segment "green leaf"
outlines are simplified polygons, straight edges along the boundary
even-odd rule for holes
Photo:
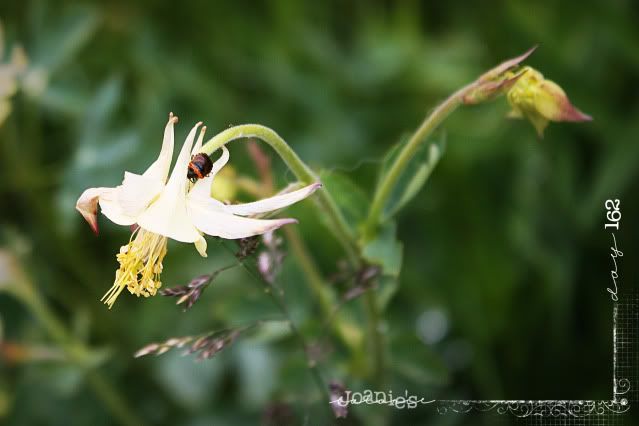
[[[376,289],[377,297],[377,303],[381,312],[385,311],[389,303],[392,299],[396,293],[399,287],[399,278],[396,276],[382,275],[378,280],[378,288]]]
[[[259,324],[257,328],[246,336],[248,340],[255,342],[266,343],[277,341],[290,336],[292,334],[289,321],[285,320],[277,321],[273,320],[271,321],[265,321]]]
[[[353,235],[357,235],[358,227],[365,219],[367,214],[370,203],[369,198],[363,190],[345,174],[337,172],[324,170],[320,174],[320,179],[324,187],[324,190],[329,192],[340,210],[350,228]]]
[[[41,36],[38,40],[38,44],[34,50],[33,58],[33,62],[46,68],[48,72],[54,72],[73,60],[82,48],[86,46],[98,29],[101,22],[99,14],[92,8],[87,8],[76,13],[70,13],[66,15],[52,26],[48,26],[42,30]]]
[[[413,198],[414,198],[426,182],[443,154],[445,146],[445,137],[441,135],[433,141],[422,144],[403,170],[384,208],[382,217],[382,221],[388,220]],[[386,155],[382,164],[378,185],[384,180],[391,166],[395,161],[404,147],[408,143],[409,137],[404,137],[400,142],[392,147]]]
[[[382,274],[397,278],[401,270],[403,255],[403,246],[401,242],[397,240],[396,233],[396,224],[393,222],[389,222],[382,227],[376,237],[365,244],[362,250],[362,256],[368,261],[382,267]]]

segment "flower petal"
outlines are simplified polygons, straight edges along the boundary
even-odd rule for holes
[[[216,199],[211,197],[210,192],[211,185],[213,181],[213,176],[209,176],[198,181],[187,195],[187,204],[193,200],[197,203],[204,205],[213,210],[225,211],[227,205]]]
[[[200,133],[196,142],[192,150],[191,154],[194,155],[200,152],[201,148],[203,144],[203,138],[207,128],[206,126],[203,126],[200,131]]]
[[[575,122],[586,121],[591,121],[592,117],[580,111],[572,105],[562,88],[554,82],[549,80],[544,80],[539,84],[539,89],[536,93],[535,101],[535,105],[540,114],[549,120],[554,121],[571,121]]]
[[[293,204],[309,196],[322,186],[322,184],[317,182],[300,189],[289,193],[278,195],[268,198],[250,203],[233,205],[226,205],[225,209],[227,212],[242,216],[270,212]]]
[[[206,204],[198,203],[195,199],[190,199],[188,205],[188,213],[192,222],[198,230],[209,235],[221,237],[227,239],[238,239],[263,234],[290,223],[297,223],[296,219],[281,219],[269,220],[246,218],[236,216],[217,210],[211,209]]]
[[[184,195],[187,185],[187,175],[188,165],[190,161],[190,152],[195,138],[195,134],[198,128],[203,123],[198,122],[190,131],[180,152],[177,159],[172,173],[166,186],[168,188],[179,188],[184,189]]]
[[[122,185],[115,188],[89,188],[81,195],[76,204],[76,208],[83,216],[96,234],[98,233],[97,214],[97,205],[99,201],[102,212],[113,222],[120,225],[131,225],[137,223],[137,218],[152,201],[162,190],[167,177],[173,153],[174,142],[173,129],[174,124],[179,119],[170,113],[168,122],[165,128],[163,143],[159,157],[142,175],[126,172]]]
[[[522,119],[524,118],[524,114],[523,113],[519,108],[514,108],[513,106],[513,109],[512,109],[506,114],[507,118],[518,119]]]
[[[122,186],[112,188],[106,187],[90,188],[84,191],[79,198],[76,204],[76,208],[82,215],[96,234],[99,232],[97,220],[97,206],[99,202],[102,213],[114,223],[125,226],[136,224],[136,216],[128,214],[123,210],[119,201],[119,197],[122,190]]]
[[[510,89],[507,94],[508,101],[514,110],[519,112],[531,122],[537,131],[539,137],[543,137],[543,132],[550,121],[589,121],[593,118],[580,111],[572,105],[563,89],[553,81],[545,79],[540,72],[530,67],[526,67],[521,71],[522,75]]]
[[[138,217],[155,197],[161,192],[163,185],[160,181],[147,178],[142,175],[125,172],[125,178],[123,184],[115,188],[103,187],[86,189],[76,202],[76,208],[88,222],[94,232],[98,234],[97,213],[97,206],[99,202],[102,213],[115,223],[120,225],[127,226],[136,223]]]
[[[5,100],[0,100],[0,126],[4,122],[11,112],[12,107],[10,102],[9,102]],[[2,83],[0,80],[0,91],[2,90]],[[2,94],[0,93],[0,98],[2,98]]]
[[[213,164],[210,174],[210,176],[214,177],[228,162],[230,158],[230,154],[226,146],[222,146],[221,148],[222,150],[222,154],[218,160]]]
[[[536,130],[537,134],[540,139],[543,139],[544,129],[549,125],[549,120],[535,110],[526,110],[524,112],[525,116],[530,122]]]
[[[126,171],[123,183],[119,188],[117,199],[123,212],[128,215],[133,216],[137,216],[143,212],[146,207],[150,204],[152,200],[160,194],[164,186],[163,181],[145,176],[127,172]]]
[[[519,56],[510,59],[503,62],[497,66],[485,73],[477,80],[483,82],[493,80],[499,77],[506,72],[517,66],[526,59],[536,50],[538,46],[536,45],[531,48]]]
[[[207,257],[207,251],[206,253],[207,247],[207,243],[204,237],[201,236],[200,239],[196,240],[194,244],[199,254],[203,257]]]
[[[158,158],[143,174],[143,176],[160,181],[164,184],[168,176],[174,148],[174,124],[178,121],[178,117],[174,116],[172,112],[169,115],[169,119],[165,128],[161,151]]]
[[[202,238],[200,234],[190,221],[187,213],[186,202],[187,171],[191,150],[197,129],[202,123],[197,123],[189,133],[180,152],[172,173],[167,184],[157,200],[149,206],[138,219],[138,223],[143,229],[183,242],[194,242]]]
[[[99,197],[99,202],[102,213],[113,222],[119,225],[126,226],[135,224],[137,219],[137,215],[129,215],[123,210],[119,200],[120,193],[122,189],[122,186],[114,188],[102,188],[107,190],[101,193]]]
[[[99,232],[97,220],[97,206],[100,195],[109,190],[113,190],[113,188],[89,188],[83,192],[76,202],[76,210],[81,213],[90,226],[96,236]]]

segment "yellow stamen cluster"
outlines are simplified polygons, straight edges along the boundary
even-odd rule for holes
[[[163,268],[162,262],[167,252],[167,237],[138,228],[132,235],[128,244],[121,247],[120,252],[116,257],[120,266],[116,273],[115,281],[111,289],[100,299],[111,308],[122,291],[126,286],[130,293],[139,296],[149,297],[154,295],[161,286],[160,275]]]

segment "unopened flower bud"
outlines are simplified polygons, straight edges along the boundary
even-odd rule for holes
[[[472,90],[468,93],[464,95],[462,99],[464,104],[471,105],[477,104],[495,99],[497,97],[505,93],[514,86],[518,79],[522,76],[521,72],[515,74],[507,73],[511,75],[505,75],[493,81],[486,81],[479,84]]]
[[[507,93],[508,101],[512,108],[509,117],[516,118],[526,118],[533,124],[539,136],[543,137],[543,132],[550,121],[560,122],[564,121],[573,122],[589,121],[593,118],[580,111],[572,105],[562,88],[552,81],[546,80],[540,72],[530,67],[525,67],[521,76]]]
[[[521,72],[514,73],[513,70],[518,67],[521,63],[533,53],[536,48],[536,46],[523,53],[523,54],[505,61],[481,75],[465,94],[462,96],[462,102],[467,105],[480,103],[491,100],[508,91],[517,81],[522,76]]]

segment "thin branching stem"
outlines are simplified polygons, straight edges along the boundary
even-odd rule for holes
[[[320,372],[316,361],[311,358],[308,350],[309,346],[305,338],[292,319],[282,295],[280,289],[268,283],[254,273],[245,262],[243,259],[237,259],[238,264],[242,266],[254,279],[255,283],[260,284],[260,289],[269,295],[274,303],[286,319],[292,332],[299,344],[306,359],[306,363],[310,373],[315,383],[321,394],[328,404],[330,401],[330,397],[327,385]],[[221,245],[231,252],[231,250],[222,243]]]
[[[245,124],[228,128],[214,136],[203,145],[202,152],[211,154],[222,146],[234,140],[250,138],[260,139],[271,146],[295,175],[297,179],[307,185],[319,181],[315,174],[299,157],[284,140],[283,138],[270,128],[255,124]],[[332,231],[344,249],[351,263],[358,264],[358,250],[355,238],[332,197],[327,191],[322,190],[317,192],[317,202],[328,217],[332,225]]]
[[[406,145],[404,146],[375,192],[369,213],[367,221],[364,228],[364,237],[367,238],[374,234],[377,227],[380,223],[384,208],[403,171],[410,160],[415,154],[418,149],[446,118],[461,105],[464,95],[477,86],[477,82],[473,82],[457,91],[451,95],[432,111],[424,120],[416,131],[412,135]]]
[[[362,230],[363,240],[371,240],[377,233],[385,206],[403,171],[418,149],[446,118],[461,105],[464,95],[477,86],[474,81],[452,94],[429,114],[404,146],[375,192],[368,216]],[[374,376],[378,385],[383,385],[385,378],[385,352],[384,337],[380,321],[380,312],[375,292],[369,291],[365,296],[369,329],[371,336],[371,346],[374,356]]]

